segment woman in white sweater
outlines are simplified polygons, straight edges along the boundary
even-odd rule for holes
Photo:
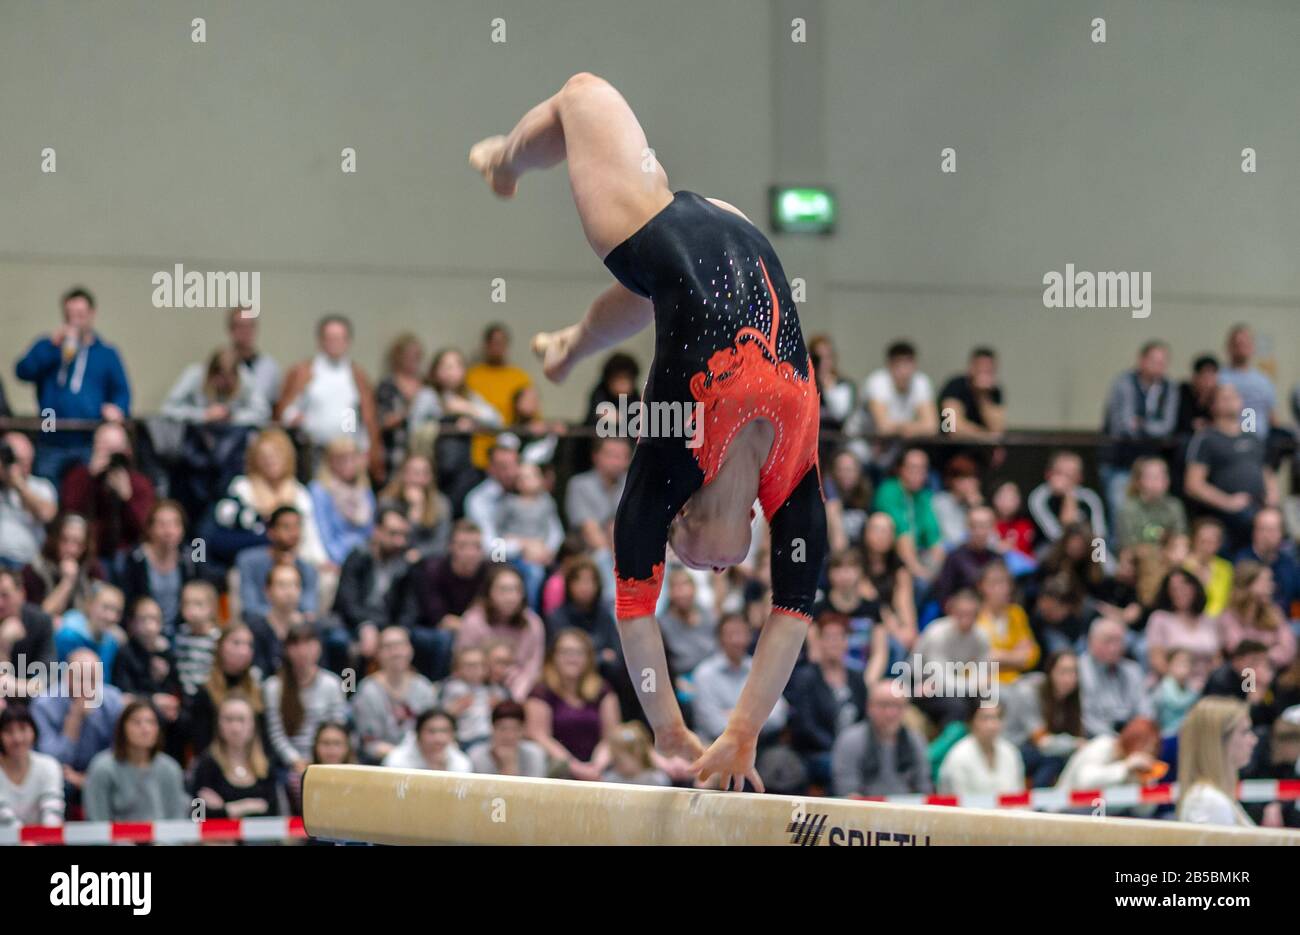
[[[1179,737],[1179,776],[1180,796],[1177,809],[1178,820],[1201,824],[1247,826],[1255,824],[1236,801],[1237,773],[1250,762],[1257,740],[1251,728],[1249,710],[1244,702],[1226,697],[1206,696],[1194,705],[1183,722]]]
[[[62,766],[54,757],[34,751],[37,727],[27,708],[9,707],[0,712],[0,827],[15,824],[54,827],[63,825],[65,804]]]
[[[1001,704],[987,707],[981,704],[973,707],[968,723],[969,733],[952,747],[945,757],[939,771],[938,791],[942,794],[961,796],[1006,794],[1023,792],[1025,788],[1024,760],[1016,747],[1001,736],[1003,714]]]
[[[1161,742],[1159,725],[1149,718],[1136,717],[1127,723],[1119,735],[1104,734],[1091,739],[1071,756],[1064,769],[1056,787],[1065,790],[1094,790],[1133,783],[1142,784],[1157,780],[1165,774],[1166,766],[1157,760]]]

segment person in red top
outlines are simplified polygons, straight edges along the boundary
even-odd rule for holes
[[[490,137],[472,147],[469,160],[499,196],[513,196],[521,173],[567,161],[573,196],[587,240],[618,281],[599,296],[580,323],[533,339],[547,378],[561,381],[576,363],[654,324],[656,351],[640,407],[643,423],[615,521],[616,612],[624,654],[661,753],[688,759],[702,781],[719,777],[722,787],[763,786],[754,766],[758,734],[782,695],[805,639],[828,539],[817,457],[820,400],[792,294],[772,244],[741,212],[725,202],[684,191],[672,192],[634,113],[616,88],[585,72],[572,77],[557,94],[530,110],[508,135]],[[750,676],[723,732],[707,751],[686,726],[673,693],[661,634],[654,616],[669,540],[677,557],[694,568],[724,568],[741,562],[750,550],[752,509],[757,498],[770,526],[772,612],[760,636]]]
[[[98,557],[109,562],[117,553],[129,551],[141,542],[147,530],[149,515],[155,503],[155,488],[146,476],[134,468],[132,450],[126,430],[120,423],[103,423],[94,432],[91,455],[87,464],[76,464],[65,473],[60,493],[61,506],[66,511],[82,515],[90,522],[90,540],[96,545]]]
[[[1014,482],[1006,481],[997,487],[991,499],[991,504],[996,515],[996,526],[997,536],[1007,549],[1032,557],[1035,532],[1034,524],[1025,516],[1023,509],[1023,500],[1020,490]]]

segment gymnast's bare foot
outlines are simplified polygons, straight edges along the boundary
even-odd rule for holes
[[[655,732],[655,749],[662,755],[670,759],[676,758],[692,765],[705,751],[702,741],[683,724],[676,728]]]
[[[506,136],[496,135],[480,141],[472,146],[469,155],[469,164],[482,175],[494,192],[500,197],[507,198],[513,197],[516,191],[518,178],[517,173],[508,166],[506,158]]]
[[[576,324],[554,332],[542,332],[534,336],[531,343],[532,350],[541,359],[544,375],[553,382],[560,383],[565,379],[576,361],[573,352],[577,344],[580,326]]]
[[[761,778],[755,768],[757,735],[747,735],[729,726],[692,765],[700,781],[707,781],[717,776],[723,791],[734,788],[735,792],[743,790],[745,779],[759,792],[765,791]]]

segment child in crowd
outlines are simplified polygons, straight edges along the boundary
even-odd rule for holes
[[[492,730],[492,711],[496,704],[509,696],[503,685],[490,683],[488,656],[482,647],[465,647],[456,653],[453,674],[441,687],[440,706],[455,717],[457,725],[457,740],[461,748],[467,750],[474,745],[490,738]]]
[[[621,725],[614,734],[605,741],[610,752],[610,766],[601,777],[604,782],[670,786],[671,781],[667,774],[655,767],[652,755],[653,743],[645,727],[638,721],[630,721]]]
[[[1202,686],[1198,685],[1193,677],[1194,661],[1191,652],[1186,649],[1177,649],[1169,654],[1167,672],[1157,685],[1152,696],[1152,702],[1162,736],[1171,736],[1177,733],[1187,713],[1200,696]]]
[[[506,544],[507,555],[519,555],[524,561],[541,566],[550,564],[564,540],[564,531],[555,502],[545,489],[543,473],[536,464],[524,463],[519,467],[515,493],[508,494],[503,498],[497,529]]]
[[[220,635],[220,626],[218,618],[218,596],[215,587],[209,581],[193,580],[184,585],[181,594],[181,623],[175,638],[174,654],[178,677],[185,696],[192,696],[209,677],[217,641]]]
[[[128,639],[121,648],[114,663],[112,683],[122,691],[143,700],[151,700],[165,721],[174,721],[179,711],[179,698],[181,686],[172,656],[170,643],[163,634],[163,615],[160,605],[152,597],[142,596],[136,600],[127,624]]]

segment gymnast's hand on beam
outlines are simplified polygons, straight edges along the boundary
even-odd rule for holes
[[[720,781],[720,788],[724,791],[731,789],[742,791],[746,779],[760,793],[766,790],[755,768],[757,735],[743,734],[729,726],[692,766],[700,781],[707,781],[716,776]]]

